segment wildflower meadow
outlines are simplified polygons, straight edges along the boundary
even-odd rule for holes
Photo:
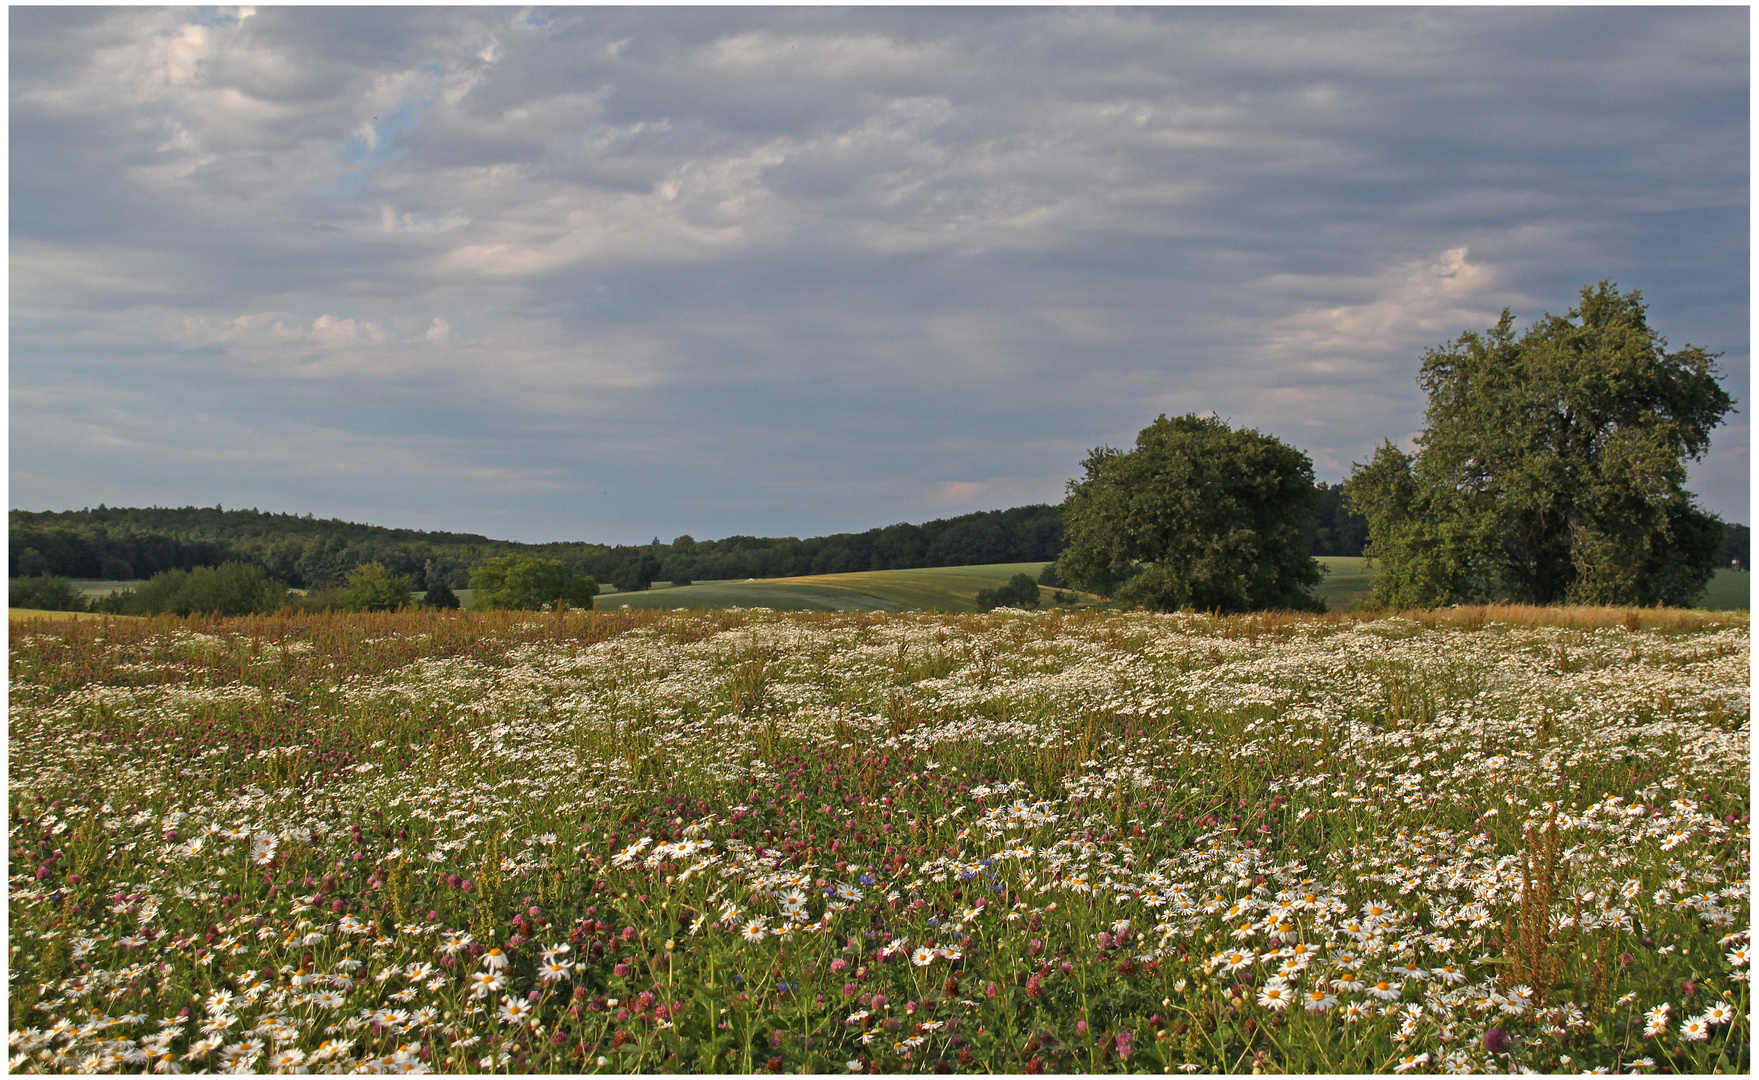
[[[1461,609],[1407,617],[707,612],[420,613],[14,623],[10,635],[9,1026],[11,1071],[174,1072],[1746,1072],[1749,1065],[1749,624],[1742,614]]]

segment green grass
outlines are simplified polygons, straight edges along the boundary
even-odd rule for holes
[[[905,610],[902,605],[860,592],[828,585],[780,583],[772,580],[707,582],[675,587],[661,587],[646,591],[601,593],[595,605],[599,610],[616,610],[625,606],[633,610],[705,609],[738,607],[747,608],[764,607],[782,611],[846,611]]]
[[[977,591],[999,585],[1018,572],[1036,577],[1045,563],[1031,562],[864,572],[741,581],[714,581],[679,587],[659,587],[647,592],[603,592],[596,606],[608,611],[627,605],[633,610],[766,607],[778,610],[905,610],[975,612]],[[1350,612],[1368,598],[1376,570],[1364,557],[1325,556],[1318,559],[1328,572],[1317,591],[1333,612]],[[1718,569],[1697,607],[1709,610],[1748,610],[1750,593],[1749,572]],[[1080,607],[1099,606],[1098,598],[1083,595]],[[1044,589],[1041,603],[1048,608],[1054,590]]]
[[[98,613],[19,608],[9,608],[9,621],[17,622],[38,619],[63,621],[68,620],[100,620],[108,618],[121,618],[128,619],[139,618],[135,616],[120,616]]]
[[[1319,558],[1329,572],[1317,591],[1332,611],[1349,612],[1368,598],[1375,572],[1364,557],[1333,557]],[[1749,610],[1750,594],[1750,573],[1719,568],[1695,606],[1707,610]]]
[[[1004,585],[1012,575],[1024,573],[1036,579],[1045,562],[1030,562],[864,572],[777,579],[781,582],[815,586],[821,581],[832,587],[857,592],[906,607],[927,611],[972,612],[977,611],[976,598],[978,591]],[[1051,590],[1042,590],[1041,604],[1048,606]]]
[[[974,612],[976,592],[1000,585],[1017,572],[1036,577],[1045,563],[1031,562],[834,574],[744,581],[709,581],[681,587],[660,586],[645,592],[619,592],[607,586],[595,606],[610,611],[626,605],[634,610],[766,607],[777,610],[820,611],[908,610]],[[1375,572],[1362,557],[1323,556],[1318,559],[1329,571],[1317,591],[1332,611],[1348,612],[1368,598]],[[1696,606],[1708,610],[1748,610],[1750,605],[1750,572],[1718,569]],[[145,584],[143,580],[72,579],[72,584],[89,599]],[[469,606],[471,590],[456,590],[462,605]],[[1053,590],[1046,589],[1041,603],[1048,608]],[[1080,607],[1094,606],[1096,598],[1084,597]]]
[[[832,574],[743,581],[700,582],[689,586],[656,588],[646,592],[607,591],[598,596],[597,608],[612,611],[626,604],[633,610],[685,608],[764,607],[780,610],[889,611],[912,610],[958,612],[975,612],[977,592],[1003,584],[1014,574],[1026,573],[1035,578],[1046,563],[1032,562]],[[1054,590],[1045,589],[1041,602],[1048,607]]]
[[[1329,571],[1316,591],[1326,602],[1329,610],[1343,612],[1353,610],[1356,605],[1366,598],[1372,585],[1373,570],[1367,567],[1368,560],[1362,557],[1322,556],[1318,561]]]
[[[128,589],[135,588],[146,583],[146,579],[124,580],[94,579],[69,579],[74,588],[89,599],[93,599]]]
[[[1750,610],[1750,572],[1718,569],[1696,606],[1710,610]]]

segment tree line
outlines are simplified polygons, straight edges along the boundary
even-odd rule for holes
[[[455,589],[468,587],[472,571],[489,559],[516,553],[545,558],[623,590],[640,590],[657,581],[735,579],[1053,559],[1062,548],[1062,529],[1056,506],[1036,505],[806,539],[742,536],[699,541],[685,534],[668,543],[615,546],[582,542],[527,544],[468,534],[393,529],[308,516],[213,508],[99,508],[64,512],[10,512],[10,575],[129,580],[162,572],[237,562],[258,566],[271,576],[299,589],[337,586],[358,566],[374,562],[426,589],[442,583]]]
[[[358,566],[375,563],[427,590],[441,583],[453,589],[468,587],[470,573],[486,559],[518,552],[554,560],[624,591],[639,590],[656,581],[718,580],[1053,560],[1066,545],[1059,506],[1040,504],[806,539],[736,536],[704,542],[683,535],[668,543],[611,546],[588,543],[523,544],[472,534],[395,529],[302,515],[209,507],[88,509],[62,512],[10,512],[9,576],[121,580],[146,579],[157,573],[238,562],[254,565],[294,588],[319,589],[338,586]],[[1367,538],[1367,522],[1344,504],[1341,485],[1321,484],[1311,531],[1313,555],[1360,555]]]
[[[307,612],[355,612],[394,611],[419,606],[438,609],[459,609],[461,600],[445,582],[436,582],[417,600],[411,579],[393,574],[379,562],[357,565],[341,584],[298,594],[257,566],[235,561],[212,567],[162,570],[139,585],[90,599],[64,577],[50,576],[12,579],[10,587],[10,607],[59,611],[89,611],[132,616],[204,614],[230,616]],[[486,559],[471,572],[472,610],[592,609],[600,585],[589,576],[573,574],[560,561],[518,553]]]

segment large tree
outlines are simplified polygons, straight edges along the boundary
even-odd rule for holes
[[[1649,323],[1641,294],[1604,281],[1581,290],[1579,306],[1562,316],[1546,315],[1517,338],[1509,311],[1485,334],[1470,332],[1424,355],[1419,381],[1430,401],[1414,456],[1386,443],[1348,482],[1348,499],[1370,522],[1369,554],[1381,562],[1374,586],[1376,602],[1397,607],[1505,600],[1533,603],[1690,604],[1711,576],[1724,534],[1721,521],[1697,508],[1685,486],[1687,461],[1700,458],[1733,401],[1719,384],[1718,355],[1691,345],[1671,352]]]
[[[1309,457],[1278,439],[1251,429],[1233,430],[1219,419],[1191,414],[1170,419],[1163,415],[1139,434],[1133,451],[1099,447],[1084,461],[1085,478],[1070,483],[1062,514],[1069,546],[1056,564],[1061,578],[1080,588],[1156,610],[1189,608],[1234,612],[1269,609],[1324,610],[1312,591],[1323,571],[1310,553],[1308,534],[1318,501]]]

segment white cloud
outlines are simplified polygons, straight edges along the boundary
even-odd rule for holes
[[[1278,320],[1266,344],[1276,361],[1325,375],[1361,371],[1365,358],[1411,348],[1415,342],[1438,343],[1467,329],[1482,329],[1494,323],[1501,308],[1484,303],[1499,288],[1496,269],[1470,260],[1467,246],[1445,249],[1436,256],[1397,264],[1368,279],[1312,278],[1279,274],[1262,283],[1267,290],[1284,296],[1317,288],[1366,294],[1359,302],[1310,307]]]
[[[904,43],[879,35],[833,35],[777,34],[764,30],[723,36],[700,51],[701,63],[710,70],[768,81],[780,78],[837,81],[867,80],[877,77],[922,76],[937,72],[964,59],[957,52],[931,43]]]

